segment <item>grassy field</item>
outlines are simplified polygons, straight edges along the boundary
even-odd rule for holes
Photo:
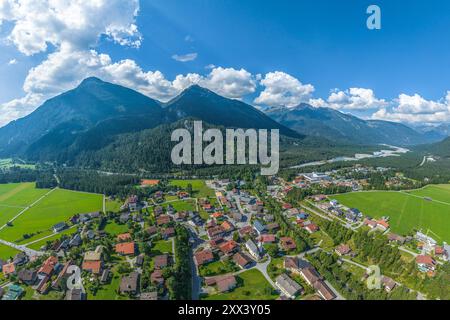
[[[159,255],[164,253],[168,253],[172,254],[172,241],[168,240],[169,241],[161,240],[160,241],[156,241],[153,245],[152,250],[152,255]]]
[[[205,298],[205,300],[272,300],[276,299],[279,295],[274,294],[274,290],[261,273],[261,272],[255,269],[251,269],[253,270],[246,271],[238,275],[237,279],[239,286],[231,292],[221,294],[211,295]]]
[[[194,200],[179,200],[181,201],[176,201],[168,203],[165,203],[161,206],[166,207],[170,205],[178,212],[181,211],[196,211],[196,207],[195,202]]]
[[[19,251],[15,249],[8,246],[6,246],[2,244],[0,244],[0,259],[7,261],[10,257],[14,257]]]
[[[207,197],[215,197],[215,195],[214,190],[213,190],[206,185],[204,180],[171,180],[170,183],[172,185],[177,186],[184,189],[190,184],[192,185],[193,195],[195,197],[200,197],[198,198]]]
[[[384,216],[390,216],[391,231],[405,235],[419,229],[426,231],[429,229],[436,234],[434,237],[441,241],[450,241],[450,228],[448,227],[450,222],[450,186],[428,186],[425,188],[408,192],[385,192],[381,191],[369,192],[358,192],[331,196],[345,206],[357,208],[367,215],[377,218]],[[431,197],[433,201],[424,199],[424,197]]]
[[[7,169],[13,167],[19,167],[25,169],[35,169],[35,165],[30,164],[26,164],[18,160],[14,160],[10,158],[6,159],[0,159],[0,169]]]
[[[127,224],[118,224],[114,222],[107,222],[109,223],[105,226],[104,231],[114,236],[125,233],[129,231],[129,228]]]
[[[102,195],[82,193],[59,189],[56,189],[30,208],[14,221],[12,227],[8,227],[0,231],[0,238],[10,241],[17,241],[21,239],[24,234],[33,234],[50,230],[52,226],[62,221],[66,221],[76,213],[83,213],[102,210]],[[13,189],[8,185],[2,185],[1,187],[6,192],[0,194],[0,200],[3,205],[11,203],[23,206],[28,206],[50,190],[42,190],[34,189],[34,184],[22,184]]]
[[[64,235],[72,235],[78,231],[77,227],[73,228],[67,229],[58,234],[56,234],[50,237],[33,243],[34,244],[27,245],[27,247],[31,249],[38,250],[43,246],[47,244],[48,240],[49,241],[51,242],[61,238]],[[38,240],[36,239],[26,239],[28,240],[24,243],[28,243],[30,242]],[[45,237],[45,235],[40,237],[39,238]]]

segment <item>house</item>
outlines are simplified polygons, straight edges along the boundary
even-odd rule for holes
[[[56,232],[60,232],[67,228],[67,224],[65,222],[61,222],[53,226],[53,232],[58,233]]]
[[[115,248],[115,252],[121,255],[135,255],[135,243],[133,242],[127,242],[125,243],[120,243],[116,244]]]
[[[8,291],[4,295],[2,299],[3,300],[17,300],[20,298],[24,291],[24,289],[17,285],[13,285],[15,284],[8,286]]]
[[[142,179],[141,182],[141,187],[152,187],[158,185],[160,182],[160,180],[152,179]]]
[[[271,243],[275,243],[276,241],[276,236],[272,234],[264,234],[259,237],[259,242],[264,244]]]
[[[225,236],[224,235],[224,231],[222,227],[220,226],[216,226],[208,229],[207,232],[209,239],[214,239]]]
[[[162,226],[170,223],[171,221],[171,217],[168,215],[160,215],[156,220],[156,222],[158,226]]]
[[[278,223],[271,223],[266,225],[266,229],[267,231],[272,233],[275,232],[279,230],[279,226]]]
[[[128,210],[129,208],[130,212],[134,212],[137,211],[138,197],[135,195],[131,195],[127,200]]]
[[[87,251],[84,255],[84,261],[100,261],[102,258],[102,250],[103,250],[102,246],[97,246],[95,250],[96,251]]]
[[[156,285],[160,285],[160,286],[164,284],[165,280],[163,276],[162,270],[158,270],[158,269],[152,273],[150,277],[151,283]]]
[[[310,266],[300,270],[300,274],[309,285],[313,287],[314,283],[320,280],[320,277],[316,270],[312,267]]]
[[[139,267],[141,267],[144,263],[144,256],[145,258],[144,254],[141,254],[136,257],[135,265]]]
[[[284,268],[289,271],[296,274],[300,274],[300,272],[302,269],[310,267],[310,264],[306,261],[296,257],[285,257],[283,264]]]
[[[283,203],[282,207],[284,211],[285,210],[288,210],[292,208],[292,205],[288,203]]]
[[[102,262],[98,260],[96,261],[84,261],[82,265],[82,270],[89,272],[93,273],[91,274],[99,275],[101,272],[102,266]]]
[[[21,266],[25,264],[29,261],[28,257],[25,252],[20,252],[16,254],[13,259],[13,263],[17,266]]]
[[[233,257],[233,261],[242,269],[244,269],[251,265],[253,261],[245,254],[241,252],[237,252]]]
[[[208,263],[213,261],[214,260],[214,256],[212,252],[209,250],[204,250],[194,254],[194,260],[198,267],[199,266],[200,266]]]
[[[2,271],[5,276],[12,275],[10,274],[15,274],[15,270],[16,271],[14,263],[10,263],[8,264],[4,264],[2,267]]]
[[[320,280],[319,280],[315,282],[313,286],[314,288],[321,297],[325,300],[332,300],[336,298],[336,296],[326,284],[324,281]]]
[[[101,284],[105,284],[109,282],[110,274],[111,274],[110,269],[105,269],[102,274],[101,279],[100,277],[100,282]]]
[[[123,224],[127,223],[130,219],[131,218],[131,214],[129,212],[125,212],[121,214],[119,218],[119,222],[122,224]]]
[[[144,231],[148,234],[147,235],[151,236],[157,234],[158,232],[158,228],[155,226],[151,226],[149,227]]]
[[[66,295],[65,300],[77,301],[86,300],[86,294],[80,289],[71,289],[66,292]]]
[[[365,218],[363,222],[363,224],[367,226],[372,229],[376,228],[378,224],[377,225],[377,221],[366,218]]]
[[[388,277],[384,276],[382,276],[381,282],[385,289],[388,293],[392,291],[395,287],[396,286],[396,282],[392,279]]]
[[[23,269],[18,272],[18,280],[23,283],[29,285],[29,286],[34,285],[37,279],[37,272],[33,270],[29,270]]]
[[[430,256],[426,255],[418,255],[416,258],[416,262],[420,271],[425,272],[434,271],[436,267],[436,263],[434,259]]]
[[[312,223],[309,224],[304,227],[310,234],[311,234],[318,231],[319,229],[319,228],[316,224]]]
[[[261,255],[259,250],[258,248],[253,241],[249,239],[245,244],[247,250],[248,250],[252,257],[256,259],[256,260],[260,260],[261,259]]]
[[[122,277],[119,288],[120,293],[124,294],[129,294],[136,295],[139,291],[140,274],[137,272],[133,272],[128,276],[126,276]]]
[[[289,237],[284,237],[280,238],[281,247],[286,251],[296,250],[296,245],[293,239]]]
[[[246,226],[242,228],[238,231],[241,238],[242,238],[248,235],[249,236],[251,236],[253,233],[253,229],[254,231],[253,227],[249,226]]]
[[[219,292],[222,293],[227,292],[232,290],[236,287],[237,283],[236,278],[232,275],[225,275],[221,276],[218,276],[205,279],[205,283],[209,286],[216,285]]]
[[[377,227],[382,230],[385,231],[388,229],[389,229],[389,223],[388,223],[384,220],[381,220],[377,221]]]
[[[132,237],[130,233],[125,233],[123,234],[119,234],[117,237],[117,241],[120,242],[126,242],[132,240]]]
[[[399,235],[393,233],[389,233],[387,237],[390,242],[395,242],[399,244],[404,244],[406,242],[406,238]]]
[[[154,213],[156,218],[157,217],[163,214],[164,212],[164,211],[162,206],[158,206],[154,208]]]
[[[69,247],[77,247],[81,245],[82,243],[82,239],[79,233],[78,233],[74,235],[69,242]]]
[[[52,275],[58,262],[58,260],[56,257],[52,256],[50,256],[43,264],[38,271],[38,275],[50,277]]]
[[[253,225],[254,228],[258,235],[260,235],[266,231],[266,227],[258,220],[256,220]]]
[[[276,285],[285,296],[291,299],[295,298],[302,290],[303,288],[286,274],[281,274],[275,279],[275,283]]]
[[[346,244],[342,244],[338,246],[335,249],[336,254],[338,254],[340,256],[346,255],[350,253],[351,251],[351,247]]]
[[[167,228],[163,229],[161,234],[164,239],[166,240],[174,236],[175,236],[175,229],[172,227]]]
[[[224,243],[219,246],[220,251],[224,254],[227,255],[234,253],[239,249],[239,247],[235,241],[231,240]]]
[[[224,232],[228,233],[233,231],[235,228],[232,223],[228,221],[224,221],[221,226],[224,231]]]
[[[157,269],[162,269],[168,266],[169,264],[169,258],[168,254],[162,254],[164,255],[159,255],[155,257],[154,258],[154,268]]]

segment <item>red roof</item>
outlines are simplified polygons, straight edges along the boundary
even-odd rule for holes
[[[224,253],[226,254],[231,252],[237,247],[237,243],[235,241],[231,240],[225,243],[221,245],[220,245],[219,249]]]
[[[387,229],[388,227],[389,229],[389,225],[386,221],[382,220],[378,220],[380,221],[377,221],[377,224],[382,226],[383,227]]]
[[[3,265],[2,270],[5,276],[6,275],[16,272],[15,271],[15,267],[14,263],[9,263],[11,264],[7,264]]]
[[[265,243],[272,243],[276,241],[276,239],[275,235],[269,234],[262,234],[260,238],[260,242]]]
[[[312,232],[318,231],[319,229],[320,228],[316,225],[312,223],[308,225],[305,228]]]
[[[85,270],[90,271],[95,274],[100,274],[101,268],[101,261],[84,261],[82,265],[82,269]]]
[[[426,255],[418,255],[416,258],[417,265],[418,264],[423,264],[430,265],[434,265],[435,263],[434,259],[430,256]]]
[[[39,270],[38,273],[42,273],[47,275],[51,275],[56,264],[57,264],[58,260],[56,257],[52,256],[50,256],[44,263]]]
[[[116,252],[120,254],[127,255],[134,255],[135,251],[135,243],[133,242],[129,242],[127,243],[122,243],[116,244],[115,249]]]

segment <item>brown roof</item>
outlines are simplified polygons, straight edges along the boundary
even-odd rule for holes
[[[231,240],[219,246],[220,250],[224,253],[227,254],[231,252],[237,247],[237,243],[235,241]]]
[[[202,265],[211,261],[215,258],[210,250],[204,250],[200,252],[197,252],[194,256],[195,262],[196,260],[197,265]]]
[[[306,279],[312,284],[321,279],[320,278],[320,277],[316,270],[312,267],[309,267],[302,269],[301,272]]]
[[[82,269],[88,271],[90,271],[94,274],[100,274],[101,270],[101,261],[84,261],[82,265]]]
[[[326,300],[331,300],[337,297],[335,295],[328,286],[323,281],[319,280],[314,283],[314,287],[321,296]]]
[[[242,253],[238,252],[233,257],[233,261],[237,264],[242,268],[244,268],[253,261],[246,255]]]
[[[421,264],[434,265],[435,263],[434,259],[430,256],[426,255],[418,255],[416,258],[416,260],[417,264]]]
[[[281,239],[280,237],[281,245],[285,250],[292,250],[296,249],[296,245],[293,239],[289,237],[282,237]]]
[[[120,292],[137,292],[139,288],[139,280],[140,276],[138,272],[133,272],[128,276],[122,277],[120,285]]]
[[[117,240],[120,241],[127,241],[132,239],[131,234],[129,233],[123,233],[125,234],[121,234],[117,236]]]
[[[38,273],[41,274],[51,275],[53,271],[56,264],[57,264],[58,260],[56,257],[52,256],[50,256],[44,263],[39,270]]]
[[[160,215],[156,220],[158,226],[159,226],[170,223],[171,219],[170,220],[170,216],[166,215]]]
[[[336,251],[342,255],[344,255],[348,254],[351,250],[350,246],[349,246],[346,244],[343,244],[339,245],[336,249]]]
[[[169,256],[166,254],[162,254],[164,255],[159,255],[154,258],[154,268],[157,269],[161,269],[167,266],[168,266],[169,262]]]

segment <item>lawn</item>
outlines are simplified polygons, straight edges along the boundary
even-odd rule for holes
[[[170,240],[167,241],[163,240],[159,240],[161,241],[157,241],[153,244],[152,251],[152,255],[159,255],[164,253],[168,253],[172,254],[172,241]]]
[[[95,296],[88,292],[88,300],[128,300],[129,298],[125,296],[120,296],[120,295],[116,293],[119,288],[121,278],[120,274],[117,273],[114,268],[112,270],[113,274],[109,283],[106,284],[101,286],[99,290],[97,292]]]
[[[170,184],[185,189],[187,188],[188,184],[192,185],[193,192],[193,196],[196,197],[200,198],[205,197],[215,197],[215,195],[214,190],[213,190],[207,186],[204,180],[200,180],[198,179],[196,180],[172,180],[171,179]]]
[[[166,207],[170,205],[178,212],[181,211],[196,211],[196,207],[195,202],[194,200],[179,200],[181,201],[176,201],[164,204],[161,206]]]
[[[119,212],[121,207],[123,204],[123,202],[119,200],[109,200],[107,199],[105,204],[107,213],[108,212]]]
[[[405,235],[410,233],[414,230],[422,229],[425,233],[429,229],[435,234],[436,240],[445,241],[450,242],[450,228],[448,227],[450,222],[450,205],[439,202],[426,200],[420,197],[426,196],[441,201],[445,199],[446,191],[450,200],[450,188],[448,191],[441,187],[437,188],[429,187],[424,189],[412,191],[413,195],[408,194],[405,192],[385,192],[381,191],[369,192],[358,192],[339,195],[333,195],[331,198],[335,199],[346,206],[357,208],[367,215],[377,218],[384,216],[389,216],[391,229],[394,232]]]
[[[102,195],[83,193],[60,189],[57,189],[51,193],[36,204],[15,220],[12,227],[7,227],[0,232],[0,238],[10,241],[20,241],[24,234],[36,234],[36,233],[50,230],[52,226],[60,222],[66,221],[75,214],[102,210]]]
[[[111,221],[105,226],[104,231],[107,233],[113,236],[114,236],[125,233],[129,231],[129,228],[127,224],[118,224],[113,221]]]
[[[264,277],[261,272],[255,269],[251,269],[242,273],[237,276],[238,285],[239,286],[232,291],[227,293],[211,295],[205,298],[205,300],[275,300],[278,296],[274,291],[274,290]]]
[[[14,257],[19,251],[6,245],[0,244],[0,259],[7,261],[10,257]]]
[[[220,261],[215,261],[199,267],[199,272],[200,276],[204,277],[207,276],[212,276],[224,274],[231,273],[238,271],[240,269],[230,260],[225,262],[218,260]]]
[[[48,240],[52,242],[56,240],[61,238],[64,235],[72,235],[77,232],[78,229],[76,227],[74,228],[67,229],[60,233],[50,237],[33,243],[34,244],[27,245],[27,247],[31,249],[38,250],[43,246],[47,244]],[[27,239],[27,243],[38,240],[36,239]],[[46,237],[44,236],[46,235],[42,236],[40,237]]]

